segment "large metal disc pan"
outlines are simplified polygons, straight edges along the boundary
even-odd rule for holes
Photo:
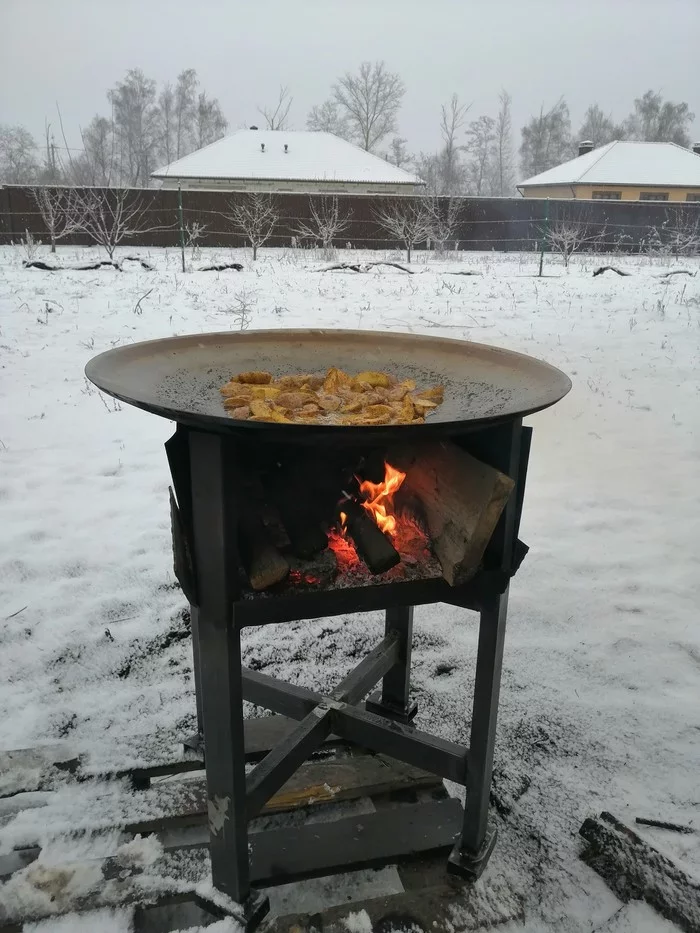
[[[273,330],[214,333],[180,336],[121,346],[92,358],[85,368],[86,375],[101,390],[129,404],[182,423],[215,431],[259,431],[262,439],[333,438],[343,440],[386,436],[402,437],[467,430],[523,416],[555,404],[571,389],[571,382],[563,372],[542,361],[513,351],[471,342],[410,334],[318,329],[314,330]],[[441,383],[445,388],[445,401],[422,425],[369,427],[284,424],[233,420],[223,409],[219,387],[238,371],[267,370],[276,375],[323,372],[332,365],[353,373],[365,370],[385,370],[401,379],[414,378],[421,389]]]

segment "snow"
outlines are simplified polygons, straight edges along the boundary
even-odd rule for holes
[[[494,780],[499,843],[486,875],[524,899],[525,924],[510,924],[508,933],[587,933],[593,928],[644,933],[666,929],[652,910],[637,904],[619,912],[619,901],[579,858],[578,828],[586,815],[608,809],[631,826],[636,815],[700,826],[700,723],[697,699],[700,680],[697,544],[699,537],[700,275],[660,278],[665,268],[656,258],[616,256],[612,261],[633,275],[591,277],[602,257],[578,256],[568,276],[553,257],[540,280],[535,255],[461,254],[447,264],[418,253],[414,276],[381,266],[368,274],[308,272],[322,264],[307,250],[263,251],[256,264],[244,250],[206,258],[243,260],[244,272],[182,273],[174,251],[143,250],[157,270],[42,273],[23,269],[19,250],[0,249],[0,606],[0,748],[67,742],[101,768],[122,766],[128,753],[140,758],[150,740],[167,753],[195,724],[190,648],[183,597],[173,581],[167,491],[169,476],[163,446],[173,425],[104,397],[83,379],[83,366],[92,355],[123,342],[237,327],[235,309],[244,298],[255,327],[350,327],[432,334],[491,343],[542,357],[571,375],[574,389],[560,404],[529,419],[534,435],[521,537],[532,548],[511,588]],[[146,812],[158,804],[157,787],[144,798],[121,782],[59,783],[59,789],[36,807],[0,818],[0,852],[23,840],[43,844],[42,871],[68,853],[82,859],[116,851],[122,839],[108,831],[110,812]],[[415,614],[414,688],[419,704],[418,725],[458,741],[467,741],[476,647],[475,616],[452,606],[420,607]],[[245,630],[244,661],[272,675],[324,690],[334,685],[382,635],[378,612]],[[635,830],[696,876],[700,875],[700,837],[635,826]],[[62,849],[59,836],[68,828],[93,826],[103,831]],[[59,262],[86,260],[97,253],[59,247]],[[37,926],[36,933],[63,933],[63,919]],[[478,277],[445,277],[448,270],[474,270]],[[284,891],[283,909],[294,910],[294,891]],[[698,260],[683,260],[683,267],[698,270]]]
[[[521,182],[518,187],[553,184],[611,184],[653,186],[676,186],[700,188],[700,157],[692,151],[672,143],[666,142],[614,141]]]
[[[179,177],[184,178],[233,178],[381,183],[390,184],[423,184],[418,177],[328,132],[256,130],[239,130],[152,173],[155,178]]]

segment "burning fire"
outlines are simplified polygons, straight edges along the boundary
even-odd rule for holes
[[[362,502],[363,507],[373,518],[378,526],[384,533],[394,537],[397,530],[397,520],[393,513],[393,497],[404,482],[406,474],[385,462],[385,476],[383,482],[376,484],[366,480],[360,484],[360,492],[365,497]]]

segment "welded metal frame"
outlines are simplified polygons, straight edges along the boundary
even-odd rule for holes
[[[423,769],[468,788],[463,827],[449,860],[448,869],[471,879],[481,875],[495,842],[495,831],[489,828],[488,811],[507,608],[508,582],[517,562],[516,543],[522,505],[530,433],[519,420],[469,435],[464,446],[515,479],[516,485],[485,555],[485,569],[464,587],[450,588],[442,581],[359,588],[278,600],[274,595],[247,599],[239,576],[234,487],[236,444],[230,436],[180,427],[167,448],[180,511],[176,525],[190,540],[175,552],[191,556],[192,566],[179,569],[189,580],[198,722],[204,741],[213,885],[243,905],[247,924],[252,928],[268,908],[250,889],[247,824],[330,733]],[[364,609],[367,600],[386,611],[385,635],[364,660],[327,696],[242,667],[241,630],[244,626],[308,618],[324,605],[328,614]],[[480,612],[475,688],[469,748],[413,728],[410,680],[413,603],[433,601],[431,597]],[[243,705],[244,699],[298,721],[299,725],[246,776],[245,767]],[[365,704],[362,700],[381,681],[381,691]]]

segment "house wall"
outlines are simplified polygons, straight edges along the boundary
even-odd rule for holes
[[[391,184],[344,182],[300,181],[237,179],[208,179],[167,177],[162,179],[162,187],[168,189],[177,189],[179,185],[183,190],[280,193],[325,194],[348,194],[402,196],[412,196],[420,193],[423,186],[408,184]]]
[[[593,191],[621,191],[621,196],[620,200],[633,201],[639,200],[641,192],[649,192],[668,193],[668,202],[686,202],[688,193],[700,194],[700,187],[694,188],[649,186],[601,185],[558,185],[526,187],[523,191],[523,196],[529,198],[584,199],[592,199]]]

